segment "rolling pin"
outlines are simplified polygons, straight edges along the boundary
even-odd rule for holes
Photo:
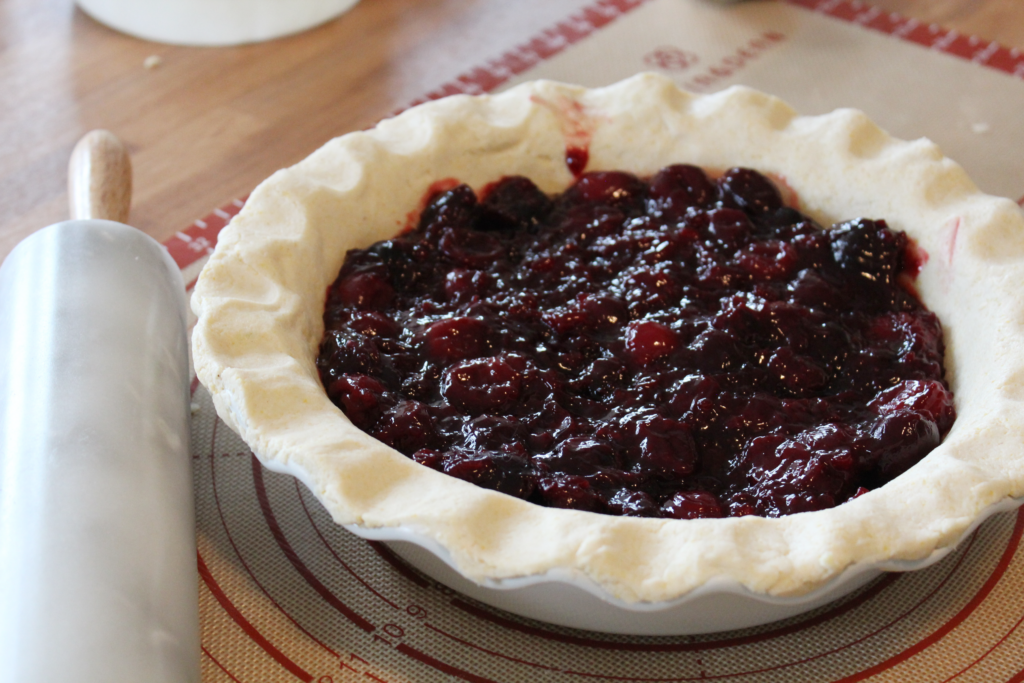
[[[131,166],[122,144],[108,132],[94,130],[75,147],[69,170],[71,220],[44,228],[21,242],[0,266],[0,683],[63,681],[78,683],[200,683],[198,597],[192,469],[189,445],[190,406],[185,293],[179,270],[158,242],[126,225],[131,192]]]

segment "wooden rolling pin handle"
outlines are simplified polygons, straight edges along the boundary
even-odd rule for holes
[[[126,148],[116,136],[105,130],[94,130],[85,135],[76,145],[70,158],[68,182],[70,218],[75,219],[103,219],[127,223],[131,203],[132,185],[132,173],[130,160]]]

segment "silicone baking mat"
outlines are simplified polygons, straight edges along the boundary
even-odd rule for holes
[[[207,391],[194,383],[193,450],[198,522],[203,681],[254,683],[285,681],[351,682],[686,681],[1024,681],[1024,511],[995,516],[938,565],[917,573],[887,575],[839,602],[790,620],[739,632],[673,638],[621,637],[565,629],[527,620],[476,603],[420,575],[379,544],[366,542],[339,528],[297,480],[263,470],[244,443],[217,418]],[[751,3],[723,8],[694,0],[607,0],[588,7],[530,41],[426,95],[490,91],[524,78],[549,77],[597,86],[645,69],[661,70],[692,90],[711,91],[740,82],[778,94],[808,114],[856,105],[898,136],[929,135],[967,168],[984,190],[1017,198],[1024,193],[1023,132],[1012,124],[1024,107],[1024,59],[1014,51],[850,2]],[[224,225],[243,205],[239,199],[182,231],[166,244],[188,280],[194,279]]]

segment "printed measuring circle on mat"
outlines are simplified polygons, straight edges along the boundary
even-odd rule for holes
[[[1021,646],[1019,590],[1024,581],[1024,557],[1019,549],[1024,513],[999,515],[966,540],[956,552],[932,568],[916,573],[887,575],[847,598],[801,617],[742,632],[678,638],[624,637],[570,630],[527,620],[480,605],[415,572],[383,545],[362,540],[339,527],[298,480],[264,470],[238,436],[217,419],[209,394],[201,386],[194,394],[193,446],[202,569],[203,643],[209,665],[239,681],[299,680],[403,680],[536,681],[604,680],[647,681],[730,680],[734,681],[857,680],[891,671],[905,676],[922,666],[951,671],[982,669],[990,651]]]

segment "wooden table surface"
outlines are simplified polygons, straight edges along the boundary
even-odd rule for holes
[[[135,170],[135,195],[130,222],[161,241],[229,199],[244,195],[274,170],[298,161],[332,136],[368,126],[422,93],[425,65],[443,55],[452,60],[452,45],[484,27],[513,21],[512,12],[546,12],[558,18],[561,3],[566,2],[565,15],[580,3],[561,0],[533,2],[498,0],[364,0],[342,17],[303,34],[261,44],[230,48],[171,47],[134,39],[101,26],[73,6],[71,0],[0,0],[0,258],[34,230],[67,217],[66,164],[74,143],[88,130],[101,127],[115,131],[129,146]],[[872,0],[869,4],[1024,50],[1024,3],[1019,0]],[[147,69],[142,65],[151,54],[160,57],[160,66]]]

